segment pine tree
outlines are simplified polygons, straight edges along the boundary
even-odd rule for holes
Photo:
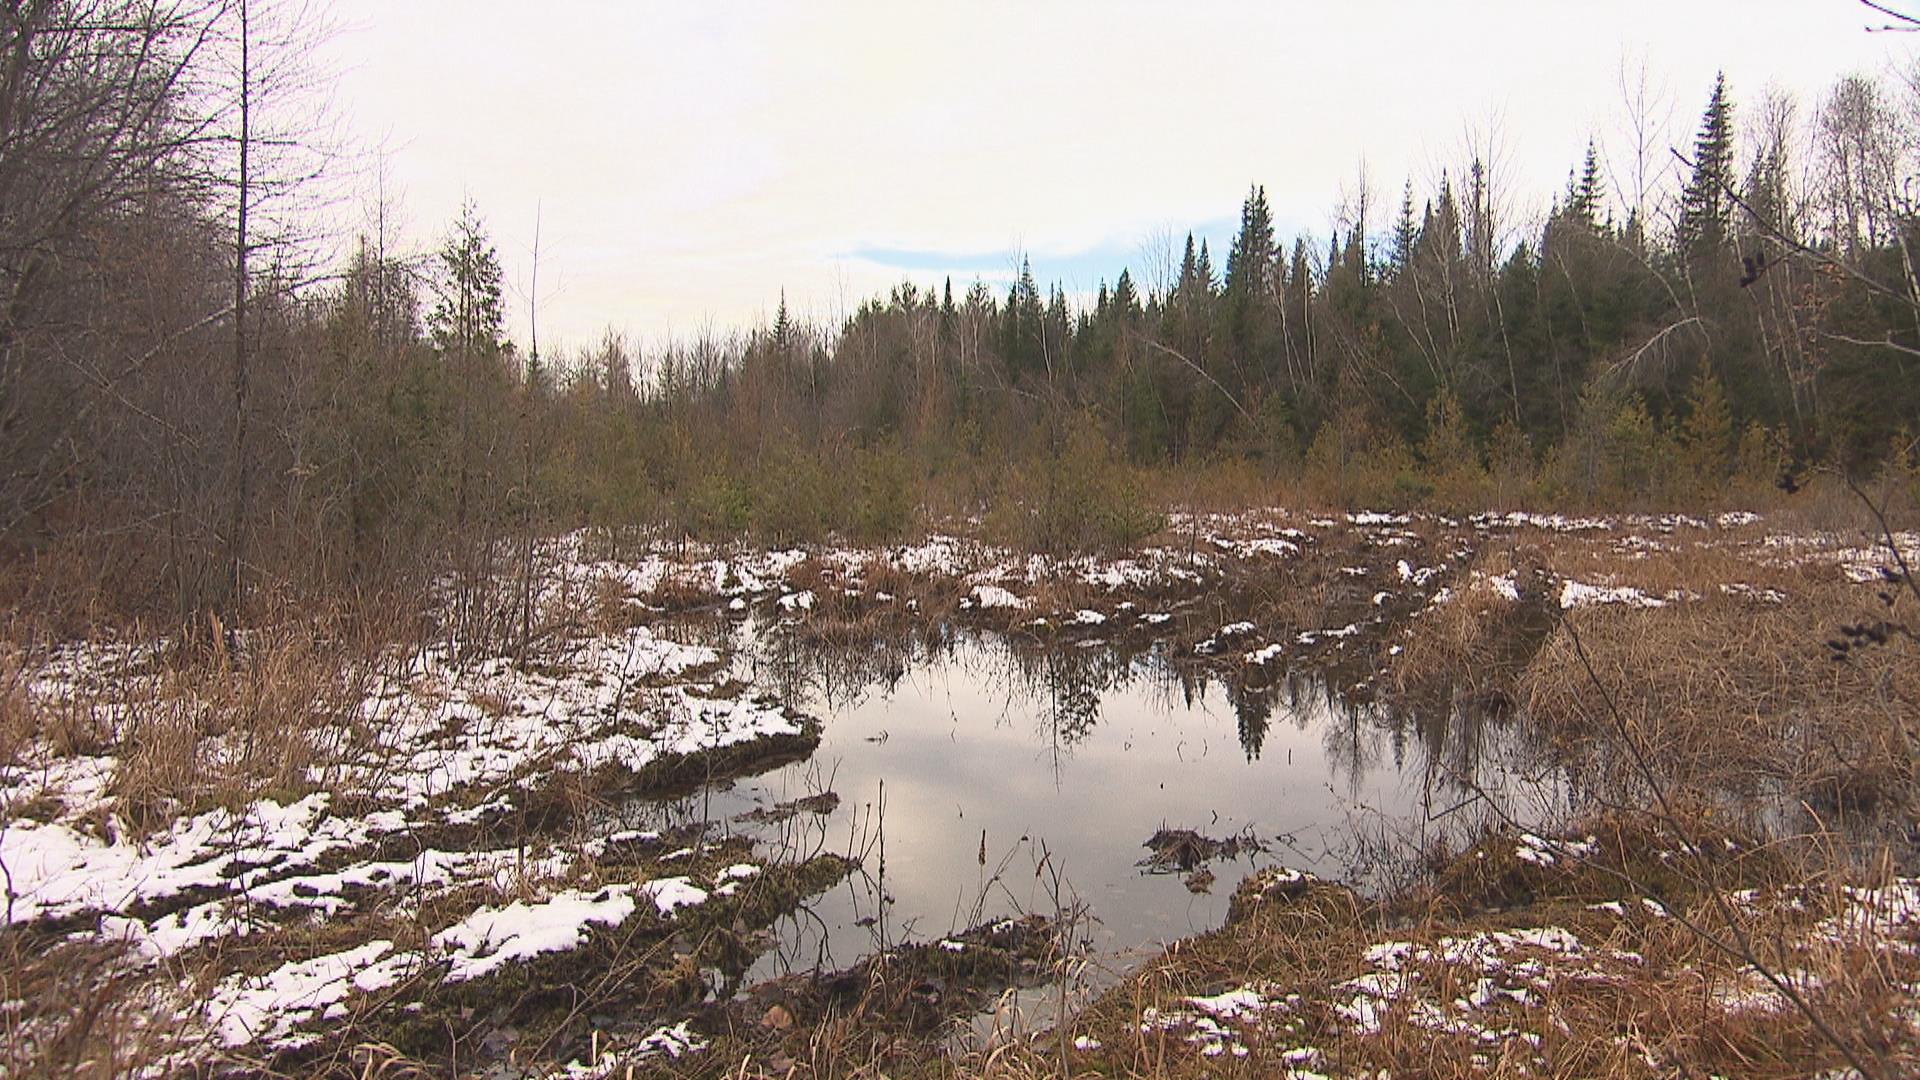
[[[1692,495],[1709,498],[1722,489],[1733,468],[1737,431],[1732,412],[1721,384],[1709,368],[1704,367],[1692,381],[1687,394],[1688,414],[1678,433],[1686,476],[1681,481],[1693,484]]]
[[[773,344],[776,349],[784,353],[791,345],[792,330],[786,298],[782,288],[772,334]]]
[[[1175,291],[1185,298],[1195,291],[1196,287],[1198,261],[1195,240],[1191,231],[1187,235],[1182,263]]]
[[[1270,291],[1275,242],[1271,215],[1263,188],[1255,185],[1243,204],[1240,229],[1230,248],[1226,266],[1225,290],[1228,294],[1239,297],[1262,296]]]
[[[1489,183],[1484,163],[1478,157],[1472,162],[1470,173],[1468,217],[1466,222],[1465,245],[1472,272],[1483,280],[1490,279],[1494,268],[1496,241]]]
[[[1600,231],[1600,207],[1605,197],[1604,181],[1601,176],[1599,159],[1595,144],[1590,140],[1587,147],[1584,163],[1577,178],[1570,185],[1567,208],[1569,215],[1579,221],[1592,231]]]
[[[496,250],[487,237],[475,203],[467,201],[439,257],[442,274],[439,292],[429,323],[436,347],[462,364],[470,364],[496,357],[501,353],[504,318],[503,276]]]
[[[477,424],[482,411],[481,393],[499,372],[499,362],[504,350],[503,276],[495,249],[486,236],[476,205],[468,200],[439,256],[442,274],[437,301],[429,322],[437,351],[455,366],[458,376],[457,466],[455,521],[463,527],[469,520],[473,473],[486,467]]]
[[[1732,177],[1732,106],[1727,93],[1725,76],[1722,72],[1717,78],[1695,142],[1693,172],[1682,193],[1675,238],[1676,248],[1688,258],[1698,257],[1719,249],[1728,238],[1729,202],[1726,193]]]
[[[1459,215],[1449,176],[1443,172],[1439,192],[1423,223],[1417,245],[1420,251],[1442,266],[1450,266],[1459,259],[1462,245]]]
[[[1410,265],[1415,244],[1418,238],[1418,228],[1413,217],[1413,185],[1409,177],[1404,190],[1402,207],[1395,228],[1392,260],[1395,272],[1404,272]]]
[[[1010,289],[1003,325],[1003,354],[1015,371],[1045,369],[1047,357],[1042,336],[1044,311],[1029,261],[1023,257],[1019,275]]]
[[[1115,284],[1112,296],[1112,308],[1119,317],[1130,320],[1139,314],[1139,305],[1137,293],[1128,270],[1123,268]]]

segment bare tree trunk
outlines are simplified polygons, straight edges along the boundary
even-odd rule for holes
[[[538,298],[538,275],[540,260],[540,214],[537,206],[531,280],[528,297],[531,350],[527,382],[521,405],[522,449],[521,596],[517,656],[522,664],[531,639],[534,594],[535,546],[533,512],[533,461],[534,457],[533,418],[534,397],[538,390],[533,376],[540,370],[537,324]]]
[[[237,475],[230,506],[229,531],[230,591],[227,608],[229,625],[237,623],[244,609],[246,585],[247,531],[252,469],[247,446],[248,422],[249,360],[246,333],[249,251],[248,214],[249,210],[251,90],[249,0],[239,0],[240,54],[238,176],[234,278],[234,362],[233,389],[235,420],[233,452]]]

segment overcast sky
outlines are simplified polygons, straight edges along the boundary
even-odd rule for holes
[[[466,196],[482,209],[515,290],[511,331],[523,344],[536,207],[541,220],[540,320],[544,347],[587,344],[609,325],[646,340],[749,325],[770,316],[783,287],[795,311],[834,320],[863,297],[903,280],[1004,281],[1016,250],[1030,254],[1037,277],[1087,291],[1125,265],[1149,282],[1170,238],[1196,229],[1223,251],[1250,183],[1265,185],[1284,239],[1302,228],[1324,240],[1364,161],[1384,230],[1409,175],[1421,190],[1491,140],[1519,212],[1537,216],[1595,137],[1620,176],[1627,150],[1621,69],[1646,66],[1667,145],[1687,146],[1717,69],[1725,68],[1736,103],[1751,102],[1770,84],[1799,93],[1804,110],[1838,74],[1884,72],[1915,54],[1915,37],[1864,32],[1874,17],[1852,0],[1459,0],[1271,0],[1265,3],[855,2],[339,0],[326,62],[341,74],[336,104],[359,144],[380,147],[412,241],[425,247],[440,238]]]

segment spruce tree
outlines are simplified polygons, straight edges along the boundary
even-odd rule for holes
[[[1404,190],[1402,207],[1394,231],[1393,266],[1396,273],[1405,271],[1411,262],[1414,246],[1418,237],[1418,228],[1413,217],[1413,185],[1409,177]]]
[[[1199,284],[1199,261],[1197,247],[1191,231],[1187,236],[1182,262],[1177,281],[1174,288],[1174,295],[1180,304],[1190,306],[1197,302],[1197,297],[1202,290]]]
[[[772,332],[773,343],[776,349],[784,352],[791,343],[792,329],[784,289],[781,289],[779,303]]]
[[[1570,186],[1567,209],[1570,215],[1579,221],[1592,231],[1600,231],[1599,211],[1605,196],[1604,182],[1601,175],[1596,145],[1590,140],[1587,147],[1584,163],[1578,176]]]
[[[1271,215],[1263,188],[1254,186],[1243,204],[1240,229],[1230,248],[1226,268],[1225,290],[1236,297],[1260,296],[1270,290],[1275,244]]]
[[[464,203],[451,235],[439,253],[441,276],[436,303],[428,323],[437,349],[463,364],[499,355],[504,317],[503,276],[496,249],[488,239],[476,205],[470,201]]]
[[[1717,78],[1695,142],[1692,174],[1682,193],[1675,239],[1678,251],[1691,259],[1719,249],[1727,239],[1730,201],[1726,195],[1731,179],[1732,155],[1732,106],[1727,94],[1725,75],[1721,73]]]
[[[1462,244],[1459,214],[1449,176],[1443,171],[1439,193],[1423,224],[1417,244],[1420,251],[1428,255],[1442,266],[1451,266],[1459,259]]]
[[[1115,284],[1111,301],[1113,310],[1123,319],[1131,319],[1139,313],[1139,307],[1137,293],[1127,269],[1123,268]]]
[[[1496,256],[1491,194],[1486,169],[1482,161],[1477,158],[1472,162],[1470,173],[1468,217],[1466,221],[1465,244],[1472,272],[1483,280],[1491,277]]]

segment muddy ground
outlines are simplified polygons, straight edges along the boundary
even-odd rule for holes
[[[260,631],[218,655],[132,634],[12,643],[0,671],[0,854],[6,902],[0,1005],[8,1074],[174,1074],[617,1076],[631,1069],[712,1075],[851,1075],[863,1069],[1368,1075],[1445,1047],[1446,1075],[1663,1075],[1747,1063],[1728,1075],[1793,1075],[1906,1061],[1913,1039],[1911,825],[1914,660],[1901,637],[1842,631],[1894,625],[1911,610],[1873,536],[1778,529],[1762,518],[1322,515],[1274,512],[1180,517],[1135,551],[1071,561],[1011,553],[954,532],[901,548],[737,551],[581,532],[556,539],[541,555],[539,647],[492,655],[437,637],[330,664],[298,631]],[[794,710],[780,686],[739,683],[722,629],[739,621],[808,655],[887,665],[895,641],[967,631],[1003,636],[1020,648],[1153,657],[1189,680],[1219,680],[1254,700],[1310,670],[1342,696],[1420,719],[1466,713],[1526,726],[1568,761],[1603,828],[1550,839],[1512,828],[1461,851],[1410,852],[1425,876],[1388,897],[1281,872],[1241,889],[1229,925],[1143,968],[1053,1033],[955,1052],[953,1032],[1013,987],[1047,984],[1081,962],[1073,912],[1056,911],[899,946],[841,970],[742,986],[776,919],[853,871],[867,848],[769,844],[767,827],[833,810],[831,791],[765,813],[757,832],[652,810],[812,752],[823,720]],[[1681,984],[1706,1037],[1626,1009],[1636,987]],[[269,710],[267,672],[325,672]],[[1194,876],[1206,868],[1172,842],[1142,855]],[[1207,837],[1170,823],[1187,848],[1259,838]],[[1831,1016],[1890,1018],[1829,1032]]]

